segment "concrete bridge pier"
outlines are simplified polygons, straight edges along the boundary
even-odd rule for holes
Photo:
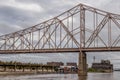
[[[78,72],[78,76],[87,76],[87,62],[86,53],[84,52],[80,52],[79,55],[79,59]]]

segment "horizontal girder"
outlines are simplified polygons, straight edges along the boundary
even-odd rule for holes
[[[0,54],[14,54],[27,53],[64,53],[69,52],[67,53],[74,52],[80,52],[80,50],[84,52],[106,52],[111,51],[115,52],[120,51],[120,47],[116,47],[112,48],[101,47],[97,48],[93,47],[94,48],[81,48],[83,49],[77,48],[66,48],[52,49],[42,49],[28,50],[0,50]]]

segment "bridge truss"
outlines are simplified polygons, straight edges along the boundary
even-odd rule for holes
[[[42,53],[65,52],[70,52],[89,51],[120,51],[120,15],[111,13],[101,10],[82,4],[80,4],[76,6],[53,18],[49,20],[43,22],[34,26],[12,33],[0,36],[0,53]]]

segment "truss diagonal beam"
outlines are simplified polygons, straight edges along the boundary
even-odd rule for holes
[[[80,47],[80,44],[79,43],[70,32],[66,26],[62,23],[62,21],[57,18],[56,18],[59,22],[61,25],[61,27],[65,28],[64,29],[71,38],[75,43],[78,48]]]
[[[50,37],[46,38],[46,40],[42,47],[43,49],[45,45],[48,41],[49,39],[50,41],[51,37],[56,30],[59,25],[58,25],[56,26],[55,27],[55,28],[49,36]],[[56,45],[56,44],[55,43],[55,45]]]
[[[104,18],[96,28],[93,32],[89,38],[86,42],[86,43],[90,42],[89,43],[87,47],[89,47],[96,37],[102,29],[107,22],[109,21],[110,15],[107,14]]]
[[[120,41],[119,37],[120,39],[120,34],[113,43],[112,46],[114,45],[114,46],[118,45],[116,44],[120,42]],[[116,25],[120,30],[120,25],[117,21],[117,20],[112,17],[111,20],[112,18],[112,20]]]

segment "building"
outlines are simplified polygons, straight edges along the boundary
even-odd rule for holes
[[[92,69],[96,70],[94,71],[107,72],[113,72],[113,64],[110,64],[112,63],[108,60],[101,60],[101,63],[94,63],[96,62],[92,63]]]
[[[77,63],[71,62],[66,63],[67,66],[72,66],[77,67]]]
[[[65,64],[62,62],[47,62],[47,65],[54,66],[63,66]]]
[[[60,66],[60,68],[58,68],[58,72],[63,73],[77,73],[78,69],[77,68],[77,63],[72,62],[68,62],[68,64],[67,62],[65,66]]]

